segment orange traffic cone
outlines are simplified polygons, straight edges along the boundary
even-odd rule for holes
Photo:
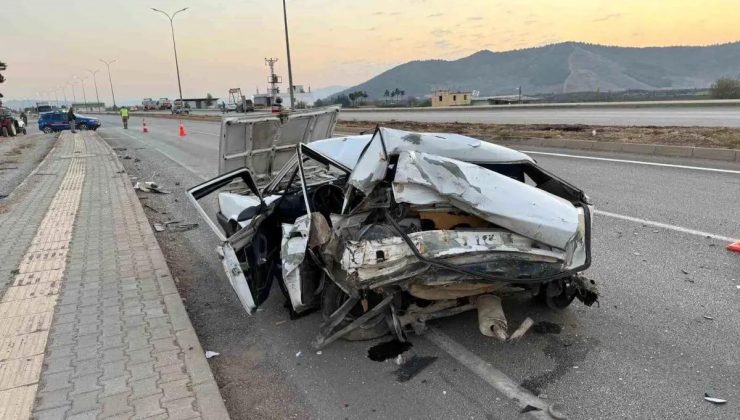
[[[145,119],[143,119],[143,133],[148,133],[149,131],[147,127]]]
[[[733,243],[728,245],[726,248],[728,250],[735,252],[740,252],[740,241],[737,241]]]
[[[180,122],[179,129],[179,135],[180,137],[184,137],[187,135],[186,132],[185,128],[182,122]]]

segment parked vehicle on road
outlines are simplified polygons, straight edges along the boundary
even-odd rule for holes
[[[188,115],[190,112],[190,106],[187,102],[183,107],[181,100],[177,99],[173,102],[172,110],[172,114],[181,115]]]
[[[576,298],[589,306],[598,300],[595,284],[580,273],[591,265],[591,231],[593,208],[585,193],[546,171],[524,153],[458,134],[410,132],[380,127],[372,134],[333,138],[337,108],[278,116],[224,118],[221,130],[219,176],[188,190],[189,198],[222,242],[217,252],[230,282],[246,311],[252,314],[268,297],[273,281],[278,283],[294,316],[319,308],[325,320],[313,345],[319,349],[338,339],[370,339],[390,333],[403,342],[407,333],[424,331],[426,321],[475,309],[479,310],[479,328],[483,334],[506,340],[508,336],[499,294],[532,293],[553,308],[563,309]],[[209,215],[200,202],[217,191],[218,212]],[[504,319],[491,323],[490,312]]]
[[[36,105],[36,112],[38,113],[49,112],[53,110],[53,107],[47,102],[37,102]]]
[[[161,110],[168,110],[172,108],[172,102],[167,98],[160,98],[157,102],[158,109]]]
[[[13,137],[19,134],[26,134],[26,125],[19,115],[14,114],[8,107],[0,107],[0,135],[3,137]]]
[[[142,102],[142,104],[143,110],[147,111],[152,110],[156,110],[158,109],[158,105],[156,101],[155,101],[151,98],[144,98]]]
[[[231,112],[243,113],[250,112],[254,112],[254,104],[252,99],[247,99],[241,92],[240,88],[230,88],[229,91],[229,103],[223,107],[222,111],[226,113]]]
[[[58,111],[53,111],[40,114],[38,122],[38,129],[43,132],[48,133],[70,129],[70,125],[67,119],[66,112]],[[97,130],[101,125],[99,119],[79,114],[75,114],[76,129],[83,130]]]

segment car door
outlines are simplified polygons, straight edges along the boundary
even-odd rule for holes
[[[49,125],[55,130],[65,130],[70,128],[70,124],[66,121],[66,117],[63,113],[55,112],[49,116],[50,121]]]
[[[253,238],[264,216],[261,212],[264,207],[264,202],[249,170],[244,167],[222,175],[191,188],[187,192],[188,198],[222,243],[217,248],[217,252],[229,281],[245,310],[251,315],[266,296],[262,297],[256,288],[251,287],[245,272],[248,268],[247,262],[238,258],[236,251],[244,248]],[[247,225],[230,235],[216,224],[201,202],[217,191],[230,188],[247,188],[243,192],[256,198],[254,206],[245,207],[244,211],[252,214]]]

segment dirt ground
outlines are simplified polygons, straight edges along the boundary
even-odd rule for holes
[[[734,128],[690,127],[629,127],[574,125],[548,125],[542,124],[520,125],[508,125],[461,123],[427,123],[403,121],[383,122],[383,126],[413,131],[457,133],[486,140],[529,139],[533,138],[583,140],[611,142],[718,148],[740,149],[740,129]],[[337,132],[356,132],[373,129],[377,123],[369,121],[339,121],[336,128]]]

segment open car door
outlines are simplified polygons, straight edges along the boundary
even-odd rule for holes
[[[244,167],[205,182],[192,188],[187,191],[188,197],[200,214],[222,243],[217,249],[218,254],[221,259],[226,274],[244,309],[250,314],[261,304],[259,293],[255,293],[244,273],[247,268],[237,257],[234,249],[239,244],[248,243],[252,239],[261,220],[259,210],[265,206],[249,170]],[[247,208],[243,211],[254,215],[243,228],[229,236],[216,224],[203,207],[200,201],[216,191],[225,189],[234,190],[241,190],[241,193],[254,198],[254,205]]]
[[[237,256],[237,250],[242,250],[253,241],[265,216],[266,206],[261,194],[262,190],[296,154],[296,145],[332,137],[340,107],[328,107],[281,116],[266,115],[227,117],[222,120],[219,150],[219,176],[187,190],[188,197],[200,214],[222,243],[217,250],[229,281],[246,311],[251,314],[266,298],[269,291],[269,283],[262,284],[261,279],[252,279],[249,273],[249,259],[242,255]],[[242,198],[244,203],[232,229],[225,229],[214,221],[213,215],[219,214],[216,198],[207,196],[224,191],[232,192],[229,196]]]

